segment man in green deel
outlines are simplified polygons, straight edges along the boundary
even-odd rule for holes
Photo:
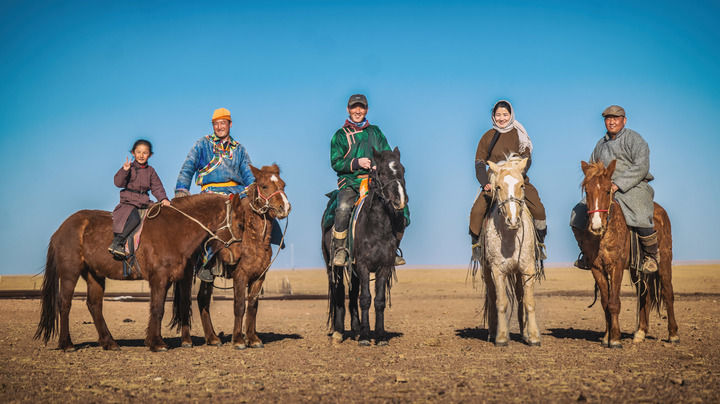
[[[366,118],[368,107],[367,98],[361,94],[355,94],[349,98],[347,109],[349,116],[342,128],[336,131],[331,140],[330,151],[331,166],[336,171],[338,178],[338,187],[337,204],[333,229],[333,245],[335,252],[332,263],[336,266],[343,266],[347,264],[348,255],[345,246],[348,233],[349,222],[353,207],[358,197],[360,185],[363,179],[367,178],[373,165],[372,158],[373,148],[379,152],[391,149],[385,137],[379,127],[370,124]],[[405,265],[405,260],[400,256],[396,256],[395,265]],[[400,232],[396,235],[399,241],[404,233]]]

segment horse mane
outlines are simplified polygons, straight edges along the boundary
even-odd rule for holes
[[[585,177],[581,184],[582,188],[584,189],[590,181],[597,177],[602,176],[605,172],[606,167],[604,165],[601,161],[597,161],[599,162],[590,163],[586,166],[585,170]]]

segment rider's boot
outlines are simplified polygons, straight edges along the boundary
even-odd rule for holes
[[[547,255],[546,248],[544,241],[547,234],[547,226],[545,220],[535,220],[534,222],[536,230],[537,241],[538,249],[538,258],[541,262],[547,259]]]
[[[394,265],[396,266],[405,265],[406,263],[405,259],[403,257],[401,252],[398,248],[394,261]],[[395,235],[398,241],[398,246],[399,246],[401,240],[402,240],[404,234],[404,230],[403,232],[399,232]]]
[[[658,252],[658,247],[657,230],[648,236],[639,236],[640,242],[645,255],[641,270],[645,273],[655,273],[658,269],[660,258]]]
[[[124,243],[125,240],[120,233],[114,233],[114,237],[112,242],[108,249],[111,254],[118,257],[124,258],[127,254],[125,250]]]
[[[577,228],[571,226],[573,232],[576,240],[578,244],[580,251],[578,258],[574,263],[574,266],[580,269],[585,270],[590,270],[591,268],[590,263],[588,263],[585,256],[583,252],[583,243],[582,241],[584,236],[583,231]]]
[[[204,282],[213,283],[214,281],[216,269],[217,267],[222,265],[222,264],[217,256],[215,259],[204,266],[202,266],[198,269],[196,274],[197,278]]]
[[[334,254],[332,262],[333,266],[346,266],[348,258],[348,252],[345,246],[345,242],[347,237],[347,230],[341,232],[337,232],[333,227],[333,241],[332,239]]]

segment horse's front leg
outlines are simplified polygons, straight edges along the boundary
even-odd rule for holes
[[[361,314],[359,339],[358,342],[360,346],[370,346],[370,341],[369,310],[371,302],[371,298],[369,284],[369,278],[370,274],[368,268],[364,266],[357,265],[355,269],[359,278],[360,294],[359,299]]]
[[[164,307],[167,294],[170,284],[166,278],[159,275],[149,279],[150,289],[150,315],[145,342],[145,345],[149,347],[151,351],[155,352],[160,351],[167,351],[167,346],[163,340],[161,334],[161,327],[164,314]]]
[[[620,295],[624,263],[620,262],[614,262],[610,274],[610,282],[608,306],[608,310],[610,314],[610,324],[608,346],[611,348],[622,348],[621,339],[621,333],[619,323],[619,314],[621,307]]]
[[[488,342],[492,339],[494,340],[497,329],[497,313],[496,300],[497,302],[496,289],[489,263],[485,262],[482,269],[483,273],[483,280],[485,287],[484,316],[487,323],[488,331]]]
[[[375,340],[377,345],[384,346],[388,344],[388,341],[384,326],[384,312],[386,305],[386,291],[390,269],[388,268],[384,268],[377,271],[375,281],[375,296],[374,300],[375,316]]]
[[[350,319],[351,331],[353,335],[353,338],[359,338],[361,326],[358,305],[360,290],[360,279],[357,275],[356,269],[352,269],[350,276],[348,309],[350,314]]]
[[[234,323],[232,339],[234,348],[239,350],[246,349],[247,345],[242,331],[243,319],[246,307],[246,293],[248,285],[247,277],[244,270],[238,265],[234,272],[233,280],[234,302]]]
[[[330,314],[330,319],[333,332],[331,338],[334,343],[339,343],[343,341],[344,336],[345,310],[345,288],[343,278],[344,273],[342,267],[336,267],[330,264],[328,272]]]
[[[605,319],[605,324],[606,326],[605,333],[601,341],[603,345],[607,346],[609,341],[610,321],[610,314],[608,309],[609,291],[609,283],[604,273],[599,268],[592,266],[591,271],[594,278],[597,288],[600,293],[601,303]]]
[[[492,276],[493,276],[496,292],[497,324],[497,330],[495,336],[495,346],[507,346],[509,341],[509,334],[507,314],[508,305],[508,301],[506,287],[506,276],[501,270],[493,269]]]
[[[246,321],[246,330],[247,344],[252,348],[263,348],[264,346],[261,340],[256,333],[256,318],[259,301],[259,295],[266,275],[263,276],[255,280],[250,287],[247,306]]]
[[[96,276],[91,271],[88,276],[84,277],[87,283],[87,292],[88,294],[86,303],[94,322],[98,335],[98,341],[100,346],[106,350],[120,350],[119,346],[113,338],[108,328],[102,312],[105,287],[105,278]]]
[[[200,281],[200,285],[197,297],[197,302],[205,337],[206,345],[221,346],[222,342],[215,332],[210,315],[210,306],[213,289],[213,285],[212,283]]]
[[[523,296],[522,300],[525,314],[525,319],[524,338],[526,343],[531,346],[540,346],[540,332],[537,324],[534,295],[534,264],[531,268],[530,272],[518,277],[523,283]]]
[[[638,308],[638,321],[636,330],[634,334],[633,343],[638,343],[643,342],[648,331],[650,298],[650,294],[645,282],[639,279],[639,275],[635,272],[631,270],[630,272],[632,281],[636,288],[638,301],[637,300]]]

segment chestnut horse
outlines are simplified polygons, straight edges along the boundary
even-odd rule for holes
[[[404,230],[404,219],[403,211],[408,200],[405,189],[404,168],[400,161],[400,153],[397,147],[392,151],[373,152],[373,163],[376,167],[371,172],[369,191],[354,228],[354,240],[350,260],[355,260],[349,271],[349,308],[351,319],[351,329],[358,337],[358,343],[362,346],[370,345],[369,309],[371,301],[370,286],[370,274],[375,273],[375,340],[377,345],[387,345],[388,341],[384,326],[384,310],[394,268],[395,254],[399,243],[395,234]],[[332,341],[338,343],[343,341],[345,315],[345,288],[343,277],[345,268],[332,265],[332,229],[323,230],[322,249],[327,269],[329,284],[329,322],[333,326]],[[358,318],[358,296],[362,313]]]
[[[622,210],[613,197],[611,178],[616,166],[615,159],[606,168],[602,162],[589,164],[582,160],[581,166],[585,176],[581,186],[586,195],[589,218],[587,232],[581,236],[582,249],[587,261],[591,266],[591,270],[601,297],[601,303],[605,314],[606,330],[602,343],[612,348],[621,348],[621,335],[618,316],[620,311],[620,291],[624,270],[630,266],[631,233],[626,223]],[[674,297],[672,283],[672,240],[670,220],[666,212],[659,204],[655,203],[653,219],[654,227],[658,234],[659,252],[659,268],[657,272],[649,274],[639,274],[635,268],[630,268],[630,275],[638,293],[638,323],[633,342],[642,342],[647,334],[649,311],[654,308],[659,312],[662,303],[667,310],[669,341],[673,343],[679,342],[678,329],[674,312]],[[658,298],[661,292],[662,302]]]
[[[233,238],[220,239],[215,233],[221,232],[232,233],[231,229],[238,226],[238,215],[243,207],[240,198],[214,194],[201,194],[174,199],[170,207],[153,206],[143,225],[141,243],[135,254],[141,273],[141,278],[134,270],[130,277],[124,277],[122,262],[113,259],[106,249],[112,238],[112,220],[110,212],[95,210],[80,210],[66,219],[52,236],[49,243],[42,290],[42,311],[34,339],[42,337],[45,343],[57,333],[59,319],[59,349],[74,350],[69,331],[69,316],[74,290],[80,276],[87,282],[87,305],[98,333],[100,346],[107,350],[116,350],[120,348],[108,330],[102,311],[106,278],[119,280],[148,279],[150,290],[150,314],[145,343],[152,351],[162,351],[168,349],[161,336],[161,326],[167,292],[171,284],[176,283],[176,300],[183,296],[188,297],[192,276],[192,266],[187,264],[206,239],[219,245],[221,260],[232,262],[227,250],[221,246],[233,244]],[[176,309],[173,325],[182,330],[182,346],[191,346],[189,302],[181,313]]]
[[[488,162],[490,169],[490,184],[492,188],[494,202],[485,218],[481,234],[483,246],[482,263],[483,280],[486,288],[484,316],[488,323],[489,338],[494,338],[495,346],[507,346],[509,339],[508,314],[508,305],[513,306],[513,300],[517,300],[518,319],[520,331],[525,342],[531,346],[539,346],[541,342],[535,314],[534,285],[536,280],[542,276],[542,269],[537,260],[535,230],[532,217],[525,203],[523,173],[528,159],[513,155],[499,163]]]
[[[291,206],[284,191],[285,183],[280,177],[278,165],[264,166],[261,170],[251,167],[256,182],[247,188],[248,197],[241,200],[240,207],[242,213],[237,230],[243,242],[230,245],[227,250],[237,261],[236,265],[228,270],[227,276],[233,278],[234,300],[234,313],[235,317],[232,340],[235,349],[244,349],[248,346],[255,348],[262,348],[263,344],[256,332],[256,318],[258,307],[258,299],[266,273],[270,266],[272,253],[270,240],[273,218],[281,219],[287,217],[291,210]],[[221,340],[214,331],[209,310],[212,293],[212,283],[202,282],[198,294],[197,301],[207,345],[221,345]],[[243,333],[243,316],[245,320],[245,333]]]

